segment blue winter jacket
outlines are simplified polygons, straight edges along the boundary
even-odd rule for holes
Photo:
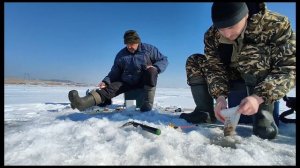
[[[108,85],[113,82],[118,81],[122,81],[128,83],[126,84],[134,85],[138,83],[142,80],[142,74],[145,69],[147,65],[151,65],[157,68],[158,72],[159,73],[160,73],[164,72],[168,64],[168,62],[167,57],[160,53],[156,47],[152,45],[144,43],[140,43],[135,53],[130,53],[127,49],[127,47],[126,47],[119,51],[115,58],[114,63],[109,73],[102,81],[106,83]]]

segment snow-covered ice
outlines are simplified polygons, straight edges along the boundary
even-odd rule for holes
[[[264,140],[252,135],[252,125],[239,125],[236,130],[241,139],[241,143],[236,145],[236,149],[227,147],[223,147],[210,143],[213,138],[223,135],[223,130],[219,128],[193,127],[179,131],[169,126],[170,122],[177,125],[192,125],[179,118],[180,112],[169,112],[158,110],[167,107],[174,106],[193,109],[195,105],[189,88],[157,88],[155,100],[155,109],[149,112],[127,111],[92,115],[81,113],[64,105],[47,103],[68,103],[68,92],[73,89],[79,90],[80,97],[84,95],[86,90],[91,88],[84,87],[56,86],[12,85],[5,85],[5,104],[4,119],[5,125],[4,144],[4,165],[11,165],[296,165],[296,131],[295,124],[287,124],[280,122],[279,127],[279,134],[275,140]],[[157,135],[144,131],[139,127],[128,126],[121,128],[119,127],[129,121],[134,121],[161,129],[161,135]],[[123,94],[113,99],[113,104],[123,105]],[[280,113],[287,109],[284,101],[280,99]],[[295,88],[287,95],[295,97]],[[296,117],[295,113],[289,117]]]

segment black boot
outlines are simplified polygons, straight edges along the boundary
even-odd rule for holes
[[[74,90],[71,90],[68,95],[69,99],[70,100],[72,109],[73,109],[77,108],[79,111],[83,111],[88,108],[101,103],[101,98],[99,94],[95,91],[90,92],[90,94],[89,94],[84,97],[80,98],[78,94],[78,91]]]
[[[196,106],[195,110],[193,112],[189,113],[184,113],[180,114],[180,116],[179,117],[184,119],[188,122],[195,124],[204,123],[211,123],[215,121],[211,121],[210,117],[209,112],[202,111]]]
[[[253,134],[263,139],[273,139],[277,136],[278,132],[278,128],[274,120],[273,115],[274,103],[266,105],[267,104],[262,103],[259,108],[258,112],[254,115],[253,120]]]
[[[273,115],[274,107],[274,103],[271,104],[267,104],[264,103],[260,104],[258,111],[253,117],[253,134],[263,139],[273,139],[277,136],[278,132],[278,128],[274,120]],[[254,86],[247,86],[247,93],[248,95],[252,95],[254,88]]]
[[[195,123],[193,124],[202,123],[211,123],[216,121],[213,108],[213,99],[210,95],[208,91],[208,88],[206,84],[198,84],[200,85],[195,85],[191,86],[191,90],[196,107],[192,113],[182,113],[179,117],[184,119],[188,122]]]
[[[153,87],[145,85],[144,88],[144,97],[142,106],[140,107],[140,111],[143,112],[152,110],[153,105],[154,101],[154,99],[156,87]]]

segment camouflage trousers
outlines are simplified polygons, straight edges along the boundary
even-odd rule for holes
[[[204,61],[205,59],[204,55],[200,54],[194,54],[190,56],[189,56],[186,62],[186,66],[187,84],[190,85],[201,84],[205,84],[205,78],[203,68]]]
[[[227,85],[220,85],[210,90],[210,95],[211,93],[212,97],[216,98],[217,96],[212,96],[214,95],[219,95],[220,91],[220,90],[224,90],[228,93],[232,86],[232,81],[241,81],[247,86],[252,88],[256,87],[258,83],[263,82],[267,75],[266,71],[261,71],[256,73],[252,72],[256,69],[257,64],[252,64],[254,65],[246,64],[248,65],[243,65],[243,67],[248,67],[247,70],[241,70],[243,68],[239,67],[240,71],[237,70],[231,69],[226,69],[226,74],[228,78],[229,89]],[[186,69],[187,83],[189,86],[203,84],[207,84],[206,77],[208,75],[212,75],[210,74],[206,74],[205,64],[207,64],[206,57],[202,54],[193,54],[187,58],[186,65]],[[282,97],[286,94],[284,92],[278,91],[274,92],[274,90],[270,90],[272,91],[271,97],[268,97],[268,101],[265,103],[269,104],[279,99],[278,98],[278,97]],[[268,88],[262,89],[264,88],[260,88],[255,91],[259,92],[264,95],[268,95],[264,92],[270,92]],[[287,86],[284,86],[288,91],[289,87]],[[291,83],[293,83],[293,81],[291,78]],[[268,86],[270,85],[266,85],[266,87]]]
[[[205,79],[206,77],[204,64],[205,64],[206,57],[202,54],[193,54],[187,58],[186,64],[186,68],[187,84],[190,85],[202,84],[206,84],[206,80]],[[227,70],[227,74],[230,81],[245,81],[247,85],[251,86],[255,86],[257,82],[257,80],[255,77],[244,74],[243,73],[243,78],[241,75],[237,70],[228,68]]]

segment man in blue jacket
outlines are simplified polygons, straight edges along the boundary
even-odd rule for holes
[[[103,103],[125,92],[139,88],[143,88],[144,92],[144,96],[143,103],[140,109],[143,112],[152,110],[158,74],[164,72],[168,64],[167,57],[160,53],[158,49],[155,46],[141,42],[141,40],[139,36],[135,30],[127,30],[124,35],[124,41],[125,47],[119,51],[115,58],[114,63],[111,70],[108,74],[99,84],[100,89],[94,90],[84,97],[79,97],[77,90],[71,90],[68,95],[71,105],[73,109],[77,108],[78,110],[82,111],[89,107]]]

